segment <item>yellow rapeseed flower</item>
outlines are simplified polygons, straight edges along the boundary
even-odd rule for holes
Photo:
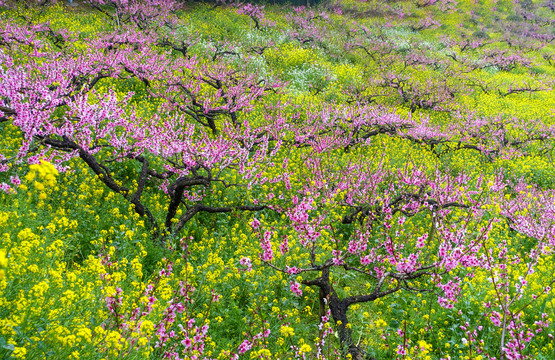
[[[294,329],[291,327],[284,325],[280,328],[280,333],[284,336],[293,336],[294,334]]]

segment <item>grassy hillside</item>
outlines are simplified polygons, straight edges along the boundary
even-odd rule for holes
[[[555,126],[555,16],[552,1],[383,2],[346,0],[307,8],[271,5],[185,3],[170,9],[149,0],[150,7],[113,7],[96,0],[70,8],[61,3],[38,6],[21,2],[0,5],[0,357],[10,359],[213,359],[554,359],[555,206],[553,153]]]

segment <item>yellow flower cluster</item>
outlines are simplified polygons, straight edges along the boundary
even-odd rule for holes
[[[48,194],[55,190],[57,182],[56,178],[59,174],[57,170],[50,162],[41,159],[40,163],[31,165],[29,167],[29,171],[25,177],[25,179],[28,183],[32,183],[34,187],[39,193],[38,198],[41,200],[45,200]],[[19,187],[24,191],[28,189],[26,184],[23,184]]]

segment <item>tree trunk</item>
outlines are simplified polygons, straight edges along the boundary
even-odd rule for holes
[[[329,308],[333,319],[337,327],[340,342],[344,355],[349,354],[351,355],[353,360],[365,360],[365,354],[354,342],[352,338],[352,331],[348,326],[349,322],[347,316],[349,304],[339,298],[329,280],[330,268],[323,268],[321,277],[313,280],[303,281],[303,284],[311,286],[319,286],[320,310],[320,315],[325,314],[325,303],[324,299],[327,299]]]

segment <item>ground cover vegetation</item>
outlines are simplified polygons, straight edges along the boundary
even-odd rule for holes
[[[553,160],[555,121],[555,11],[554,1],[340,1],[307,8],[230,2],[206,4],[155,0],[88,0],[73,8],[48,0],[0,1],[0,357],[19,359],[502,359],[554,359],[555,171]]]

